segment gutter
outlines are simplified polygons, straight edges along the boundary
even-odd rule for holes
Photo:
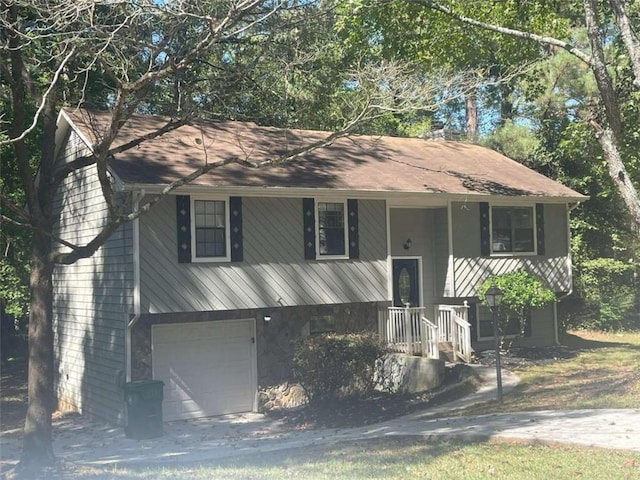
[[[127,322],[125,336],[126,376],[126,381],[131,382],[132,351],[131,344],[131,333],[133,328],[141,317],[140,286],[140,242],[139,217],[133,221],[133,307],[133,317]],[[140,202],[145,194],[144,189],[133,193],[133,211],[138,212]]]

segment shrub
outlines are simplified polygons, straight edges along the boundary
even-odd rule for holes
[[[501,328],[504,332],[508,318],[516,317],[520,323],[520,335],[524,334],[526,323],[529,319],[531,310],[543,307],[555,301],[556,297],[552,290],[545,285],[537,276],[523,270],[520,270],[487,278],[478,289],[478,296],[484,300],[485,293],[493,283],[504,292],[500,308],[500,320]]]
[[[638,288],[636,276],[637,265],[609,258],[598,258],[582,262],[577,269],[576,285],[585,303],[586,309],[585,316],[580,323],[579,327],[601,330],[616,330],[638,327],[636,320],[636,307],[638,300]]]
[[[327,333],[310,336],[299,340],[295,346],[293,362],[293,370],[294,376],[304,390],[310,402],[321,401],[350,396],[361,396],[370,393],[375,385],[375,372],[376,364],[387,352],[386,348],[380,343],[377,335],[370,333],[339,334]]]

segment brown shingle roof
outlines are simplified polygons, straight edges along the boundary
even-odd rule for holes
[[[390,191],[432,193],[551,197],[582,200],[584,196],[492,150],[468,143],[395,137],[355,135],[339,139],[329,146],[320,148],[291,163],[257,169],[253,169],[235,163],[213,170],[197,179],[193,185],[220,186],[292,187],[384,192]],[[115,156],[110,166],[125,184],[166,185],[190,173],[203,164],[229,158],[250,160],[256,162],[272,159],[303,146],[324,139],[329,133],[304,130],[289,130],[258,126],[252,123],[226,121],[214,123],[194,122]],[[160,127],[167,121],[160,117],[137,115],[126,123],[114,146]],[[86,111],[65,111],[78,129],[91,141],[96,137],[90,125],[99,124],[106,118],[99,114],[90,122]]]

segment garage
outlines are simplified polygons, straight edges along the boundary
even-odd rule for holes
[[[254,318],[239,320],[156,325],[152,326],[152,362],[153,378],[164,382],[163,416],[165,421],[227,414],[256,410],[257,374]]]

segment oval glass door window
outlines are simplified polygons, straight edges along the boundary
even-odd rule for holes
[[[407,268],[403,267],[400,272],[398,276],[398,291],[400,299],[403,305],[410,303],[411,295],[411,276]]]

